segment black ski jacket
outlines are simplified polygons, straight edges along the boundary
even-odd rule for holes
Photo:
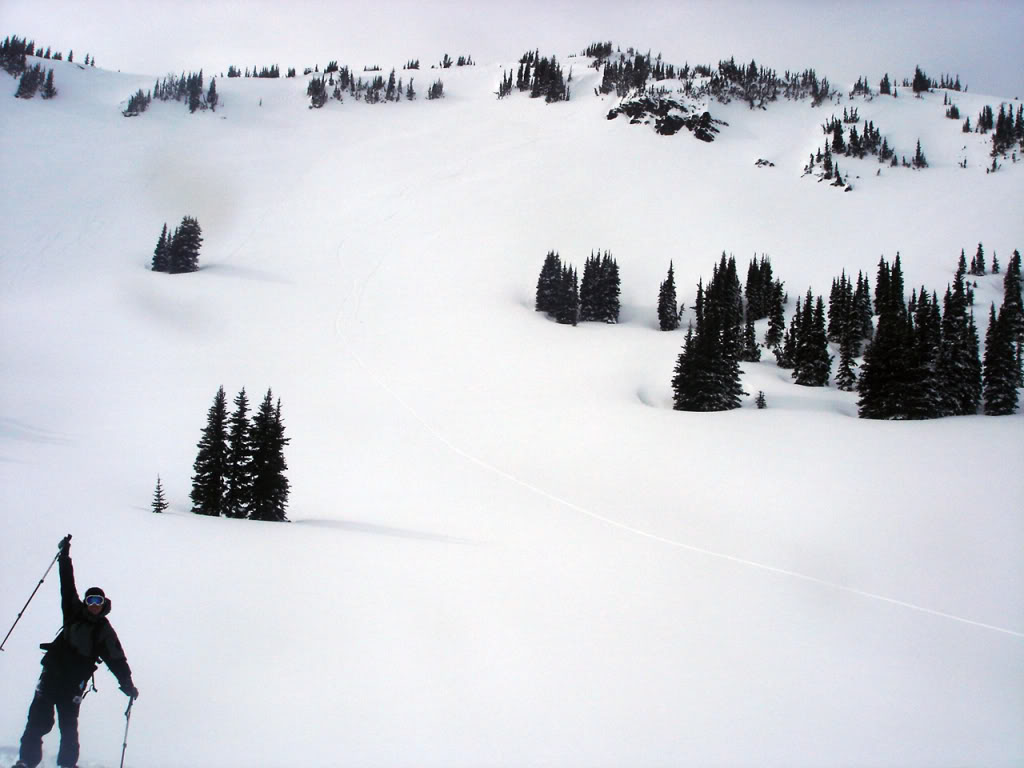
[[[73,568],[69,553],[65,551],[59,557],[62,611],[64,625],[56,638],[52,642],[40,644],[41,649],[46,651],[41,662],[44,669],[70,688],[77,688],[93,674],[102,659],[116,678],[122,689],[131,690],[133,686],[131,671],[115,630],[106,618],[112,607],[110,599],[106,597],[102,612],[94,616],[79,597],[75,583]]]

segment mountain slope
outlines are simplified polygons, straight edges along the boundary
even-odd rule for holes
[[[746,391],[765,391],[770,408],[701,415],[672,412],[670,377],[684,334],[658,332],[654,301],[671,258],[686,305],[723,250],[740,260],[766,252],[792,295],[826,292],[832,278],[901,254],[907,284],[942,291],[961,251],[982,242],[1004,262],[1024,241],[1018,209],[1024,168],[984,174],[984,142],[942,116],[941,94],[857,104],[908,156],[919,136],[933,167],[919,172],[850,161],[855,190],[846,194],[799,174],[831,111],[797,102],[753,112],[738,102],[712,110],[729,125],[711,145],[605,118],[614,100],[593,95],[597,73],[576,67],[572,102],[547,105],[519,94],[497,101],[500,67],[444,71],[444,101],[306,108],[305,80],[217,80],[223,108],[191,117],[183,105],[156,103],[141,117],[124,119],[118,105],[152,80],[56,63],[57,101],[0,99],[6,173],[0,288],[4,557],[0,614],[16,614],[64,534],[72,531],[79,585],[103,584],[142,694],[132,722],[129,765],[623,765],[1016,764],[1024,754],[1023,704],[1022,417],[966,417],[914,424],[856,420],[856,394],[798,387],[771,362],[743,366]],[[208,519],[188,515],[191,467],[205,412],[219,385],[280,396],[289,437],[292,526]],[[580,267],[595,248],[612,250],[623,272],[622,323],[564,328],[533,313],[533,286],[548,249]],[[16,744],[36,674],[35,645],[56,630],[56,582],[48,580],[5,649],[0,745]],[[111,765],[123,731],[123,701],[103,671],[81,718],[85,753]],[[205,235],[199,273],[168,277],[146,269],[161,226],[194,214]],[[1002,281],[979,278],[974,313],[982,329]],[[170,514],[148,514],[157,472],[169,492]],[[966,115],[998,99],[959,94]]]

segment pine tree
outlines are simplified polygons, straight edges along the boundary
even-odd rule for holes
[[[733,409],[742,406],[741,397],[746,394],[742,388],[740,378],[739,355],[742,348],[742,300],[734,259],[726,261],[724,253],[706,290],[699,284],[695,305],[696,329],[690,328],[683,351],[678,357],[672,384],[674,392],[674,406],[676,410],[699,411],[713,411]]]
[[[772,284],[769,311],[769,324],[765,339],[765,347],[773,350],[782,343],[785,333],[784,300],[785,302],[783,283],[776,279]]]
[[[43,79],[40,65],[36,63],[35,67],[25,69],[19,81],[19,84],[15,94],[16,98],[30,99],[34,97]]]
[[[284,448],[291,440],[284,437],[284,427],[281,417],[281,404],[279,399],[274,406],[272,392],[269,388],[267,393],[252,421],[252,495],[250,519],[264,521],[288,521],[285,512],[290,492],[290,484],[285,474],[288,468],[284,455]]]
[[[673,264],[670,260],[667,278],[659,287],[658,308],[659,326],[662,331],[670,331],[678,329],[680,325],[680,311],[677,301]]]
[[[952,287],[947,287],[942,314],[942,345],[939,363],[939,371],[944,415],[968,415],[976,413],[981,395],[981,368],[977,333],[972,316],[968,313],[969,302],[965,283],[966,261],[962,251]]]
[[[158,474],[154,496],[151,507],[153,513],[163,513],[170,507],[166,499],[160,476]]]
[[[224,512],[224,503],[227,469],[226,396],[222,385],[218,390],[213,403],[208,412],[207,425],[202,431],[202,436],[197,446],[198,452],[193,467],[192,490],[190,496],[193,503],[192,511],[197,514],[219,516]]]
[[[600,267],[600,278],[598,286],[600,311],[599,319],[607,323],[613,324],[618,322],[621,305],[620,301],[621,287],[621,282],[619,270],[616,260],[611,256],[610,252],[606,251],[601,258]]]
[[[243,518],[247,516],[252,501],[252,448],[250,440],[250,426],[248,417],[249,405],[244,387],[233,401],[235,409],[230,416],[227,439],[228,445],[226,487],[224,509],[226,516],[234,518]]]
[[[206,102],[212,111],[215,111],[219,101],[219,96],[216,90],[216,78],[211,79],[209,90],[207,91]]]
[[[805,301],[799,327],[800,331],[796,341],[796,350],[792,375],[796,383],[807,386],[827,386],[829,378],[832,358],[828,353],[828,344],[826,332],[824,301],[819,295],[816,300],[809,288]]]
[[[558,285],[557,305],[554,314],[555,320],[560,324],[568,324],[576,326],[579,320],[580,311],[579,283],[575,269],[563,265]]]
[[[175,231],[169,242],[169,272],[173,274],[193,272],[199,270],[198,261],[199,253],[202,242],[201,229],[196,219],[185,215],[181,224]]]
[[[1018,405],[1018,376],[1017,361],[1013,336],[1008,319],[1009,315],[1001,310],[997,317],[994,302],[990,310],[990,319],[985,341],[983,387],[984,409],[985,415],[1007,415],[1015,412]]]
[[[757,341],[753,318],[752,314],[748,313],[744,328],[741,352],[738,358],[744,362],[759,362],[761,357],[761,348]]]
[[[47,74],[45,82],[42,88],[41,95],[43,99],[53,99],[57,94],[57,90],[54,85],[54,73],[53,69],[50,69]]]
[[[579,288],[580,300],[580,320],[585,322],[599,320],[603,318],[603,309],[601,305],[600,285],[602,278],[601,272],[602,268],[600,256],[592,251],[585,263]]]
[[[537,283],[535,305],[535,310],[551,314],[557,311],[559,296],[559,289],[562,272],[562,265],[559,255],[554,251],[549,251],[545,258]]]
[[[160,237],[154,251],[152,262],[152,271],[165,272],[169,272],[169,248],[167,224],[164,223]]]
[[[855,342],[852,331],[848,329],[840,341],[840,359],[835,379],[837,390],[849,392],[855,390],[857,379],[853,369],[856,367],[855,358]]]

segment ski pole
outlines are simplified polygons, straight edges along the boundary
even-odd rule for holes
[[[21,611],[19,612],[15,621],[2,642],[0,642],[0,651],[3,651],[3,646],[12,633],[15,627],[20,620],[28,606],[38,590],[42,585],[53,566],[60,557],[61,552],[59,551],[34,589]],[[70,539],[70,535],[66,538]]]
[[[127,743],[128,728],[129,728],[131,712],[135,698],[130,698],[129,704],[125,713],[126,723],[120,766],[120,768],[124,768],[124,762]]]

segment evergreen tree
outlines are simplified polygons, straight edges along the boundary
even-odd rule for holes
[[[57,90],[54,85],[54,73],[53,69],[50,69],[47,74],[45,82],[42,88],[41,95],[43,99],[53,99],[57,94]]]
[[[535,310],[551,314],[557,311],[559,299],[559,290],[562,272],[562,265],[559,255],[554,251],[549,251],[545,258],[537,283],[535,305]]]
[[[620,302],[621,284],[619,269],[616,261],[607,250],[601,258],[598,289],[601,312],[599,319],[607,323],[617,323],[621,306]]]
[[[808,386],[828,386],[832,358],[828,353],[828,344],[826,331],[824,302],[820,296],[815,299],[809,288],[803,308],[803,315],[800,321],[800,332],[796,340],[796,351],[792,376],[797,384]]]
[[[15,94],[16,98],[30,99],[34,97],[39,87],[43,81],[40,64],[36,64],[34,67],[25,69],[19,81],[19,84]]]
[[[678,357],[672,384],[674,392],[674,406],[676,410],[699,411],[727,410],[740,407],[744,393],[740,381],[739,355],[742,349],[742,300],[734,259],[727,261],[723,252],[722,260],[716,268],[706,291],[699,285],[695,305],[696,329],[689,329],[682,353]]]
[[[226,516],[234,518],[243,518],[247,516],[252,500],[252,448],[250,438],[250,425],[248,417],[249,405],[244,387],[233,401],[235,408],[230,417],[228,425],[228,445],[226,487],[224,509]]]
[[[264,521],[288,521],[285,512],[290,492],[290,484],[285,474],[288,468],[284,455],[284,449],[291,439],[284,437],[284,427],[281,417],[281,404],[279,399],[274,406],[272,393],[269,389],[252,421],[252,490],[250,519]]]
[[[160,476],[158,474],[154,496],[151,506],[153,513],[163,513],[168,509],[169,505],[166,499]]]
[[[579,320],[580,310],[579,283],[575,269],[563,265],[559,282],[557,304],[554,315],[556,322],[576,326]]]
[[[168,272],[170,268],[169,249],[169,242],[167,224],[164,223],[160,237],[154,251],[152,262],[152,271],[163,272]]]
[[[580,297],[580,321],[593,321],[603,319],[603,308],[601,304],[600,286],[602,278],[601,273],[602,269],[601,258],[592,251],[585,263],[579,289]]]
[[[1007,415],[1015,412],[1018,405],[1018,369],[1013,335],[1005,312],[1001,311],[997,317],[994,302],[990,310],[990,319],[985,341],[983,386],[984,406],[984,413],[988,415]]]
[[[855,358],[856,350],[855,342],[852,331],[848,329],[840,339],[840,353],[839,364],[835,380],[837,389],[841,391],[851,392],[855,389],[857,380],[856,375],[853,370],[856,366]]]
[[[976,253],[972,260],[970,274],[977,276],[982,276],[987,273],[984,250],[981,242],[979,242]]]
[[[680,325],[680,310],[677,300],[673,264],[670,260],[667,278],[659,287],[658,308],[659,326],[662,331],[670,331],[678,329]]]
[[[219,96],[216,90],[216,78],[211,79],[209,90],[207,91],[206,102],[212,111],[215,111],[219,101]]]
[[[1005,314],[1009,332],[1019,347],[1024,341],[1024,299],[1022,299],[1022,259],[1019,250],[1015,250],[1009,262],[1003,279],[1004,293],[1001,314]]]
[[[224,501],[226,486],[227,465],[226,400],[224,389],[220,387],[208,412],[207,425],[202,431],[202,436],[198,444],[198,452],[193,466],[192,490],[190,496],[193,504],[192,511],[197,514],[220,516],[224,511]]]
[[[759,362],[761,357],[761,348],[757,341],[753,316],[748,312],[745,323],[741,351],[738,359],[744,362]]]
[[[783,340],[785,333],[784,300],[785,301],[783,282],[776,280],[772,283],[770,292],[769,319],[768,329],[765,338],[765,347],[774,350]]]
[[[198,261],[199,253],[202,242],[201,229],[196,219],[189,216],[185,216],[171,238],[168,250],[169,254],[169,272],[173,274],[193,272],[199,270]]]
[[[966,261],[962,251],[952,287],[947,287],[942,314],[942,346],[939,365],[943,411],[944,415],[969,415],[977,412],[981,391],[980,364],[977,334],[972,317],[968,312],[967,290],[965,285]]]

